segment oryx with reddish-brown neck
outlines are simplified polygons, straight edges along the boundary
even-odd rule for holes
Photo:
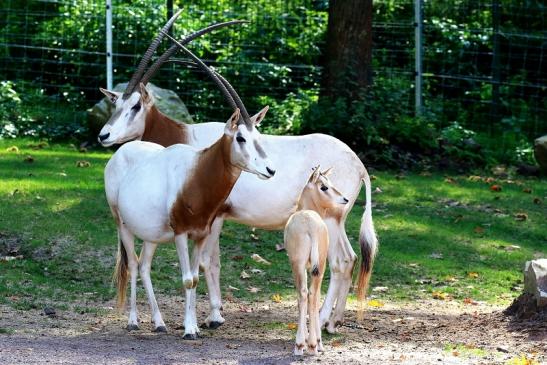
[[[223,135],[211,146],[201,151],[180,143],[167,148],[153,143],[138,141],[130,142],[122,146],[109,161],[105,169],[105,188],[108,202],[116,222],[119,236],[119,246],[115,277],[117,282],[118,302],[122,307],[125,302],[125,292],[129,278],[131,283],[130,310],[127,329],[138,329],[136,302],[136,285],[139,263],[141,276],[150,301],[155,331],[165,331],[165,326],[153,294],[149,266],[157,244],[175,241],[186,292],[184,326],[186,339],[195,339],[199,331],[196,314],[195,291],[198,281],[200,257],[205,237],[209,234],[216,215],[222,211],[226,199],[243,170],[265,179],[273,177],[274,168],[261,145],[260,136],[254,128],[255,120],[240,118],[239,108],[226,123]],[[134,236],[144,241],[140,259],[135,255]],[[192,262],[188,252],[188,238],[195,242]]]
[[[361,252],[361,262],[357,285],[357,294],[360,299],[364,298],[377,248],[377,240],[373,224],[371,206],[371,183],[366,168],[354,152],[340,140],[322,133],[302,136],[279,136],[261,135],[261,144],[267,151],[275,166],[281,166],[273,179],[261,184],[248,174],[242,174],[213,223],[209,235],[203,238],[205,243],[200,263],[207,282],[211,311],[205,322],[211,329],[220,325],[225,321],[220,312],[221,307],[219,241],[219,236],[225,219],[260,228],[282,230],[289,217],[296,209],[296,200],[311,169],[318,163],[324,166],[336,166],[336,170],[330,178],[349,201],[346,206],[338,208],[325,222],[328,227],[330,240],[329,259],[331,273],[329,287],[320,315],[322,325],[327,325],[328,332],[335,332],[335,325],[342,322],[347,296],[352,283],[352,276],[357,257],[345,232],[345,221],[359,194],[363,183],[365,187],[365,209],[361,222],[359,239]],[[177,122],[156,112],[149,113],[152,107],[142,109],[140,119],[129,112],[144,96],[135,90],[128,99],[116,98],[116,109],[127,110],[122,118],[111,117],[110,122],[105,128],[116,129],[116,134],[104,139],[103,133],[99,138],[106,145],[137,139],[147,140],[166,146],[174,143],[171,137],[167,137],[164,129],[173,130],[180,128],[187,131],[189,127],[193,132],[177,134],[177,142],[199,147],[208,145],[222,134],[223,126],[220,122],[178,126]],[[150,67],[144,78],[145,83],[171,55],[166,52]],[[148,262],[143,265],[149,268],[152,257],[143,255]],[[267,108],[256,115],[262,120]],[[238,106],[248,116],[240,99]]]

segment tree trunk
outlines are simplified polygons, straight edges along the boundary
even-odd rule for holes
[[[372,79],[371,59],[372,43],[372,0],[330,0],[326,47],[323,65],[324,66],[321,89],[321,97],[333,99],[343,97],[352,100],[356,99],[360,91],[371,83]]]

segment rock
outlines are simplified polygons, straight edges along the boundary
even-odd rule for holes
[[[54,308],[50,307],[45,307],[43,310],[44,314],[52,317],[56,315],[56,312]]]
[[[539,308],[547,307],[547,259],[538,259],[526,262],[524,272],[524,292],[532,295],[535,297],[537,306]]]
[[[534,142],[534,155],[537,162],[540,168],[543,172],[543,173],[547,173],[547,135],[537,138]]]
[[[153,96],[157,107],[165,114],[174,119],[180,122],[189,123],[194,123],[185,105],[175,92],[167,89],[160,88],[149,82],[146,86]],[[114,110],[114,106],[105,97],[87,111],[87,121],[90,132],[90,137],[94,140]],[[114,86],[114,91],[124,92],[127,83],[121,83]]]

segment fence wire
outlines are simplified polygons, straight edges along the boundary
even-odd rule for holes
[[[547,87],[545,5],[540,1],[491,0],[487,1],[458,0],[454,1],[424,1],[424,64],[424,112],[439,116],[439,129],[456,120],[466,127],[494,134],[508,130],[525,133],[531,137],[546,131]],[[251,20],[248,25],[218,31],[193,42],[190,48],[224,74],[236,87],[250,112],[256,112],[266,103],[282,105],[304,97],[316,97],[319,89],[321,54],[327,23],[328,0],[268,0],[216,1],[194,0],[175,3],[175,8],[182,6],[184,11],[173,32],[180,36],[215,22],[236,19]],[[105,3],[97,0],[4,0],[0,12],[0,77],[21,95],[24,103],[38,111],[38,117],[85,125],[85,110],[102,97],[97,88],[106,85],[105,24]],[[400,108],[414,114],[414,9],[412,0],[378,0],[374,2],[373,31],[373,69],[377,88],[384,82],[397,83],[403,96]],[[167,12],[165,0],[115,2],[113,4],[113,46],[114,84],[127,81],[154,35],[165,21]],[[171,88],[181,97],[197,121],[223,121],[231,113],[219,94],[203,75],[193,73],[176,65],[166,65],[152,81],[159,86]],[[159,52],[168,46],[165,41]]]

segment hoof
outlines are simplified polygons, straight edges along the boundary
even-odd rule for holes
[[[139,326],[135,324],[128,324],[126,328],[128,332],[129,331],[134,331],[139,330]]]
[[[222,325],[224,323],[216,321],[211,321],[208,326],[209,329],[216,329]]]
[[[183,337],[184,340],[197,340],[199,336],[197,335],[199,334],[185,334]]]
[[[294,355],[297,356],[303,356],[304,354],[304,345],[295,345],[294,351]]]
[[[165,326],[159,326],[155,328],[151,331],[153,332],[158,333],[167,333],[167,330]]]

